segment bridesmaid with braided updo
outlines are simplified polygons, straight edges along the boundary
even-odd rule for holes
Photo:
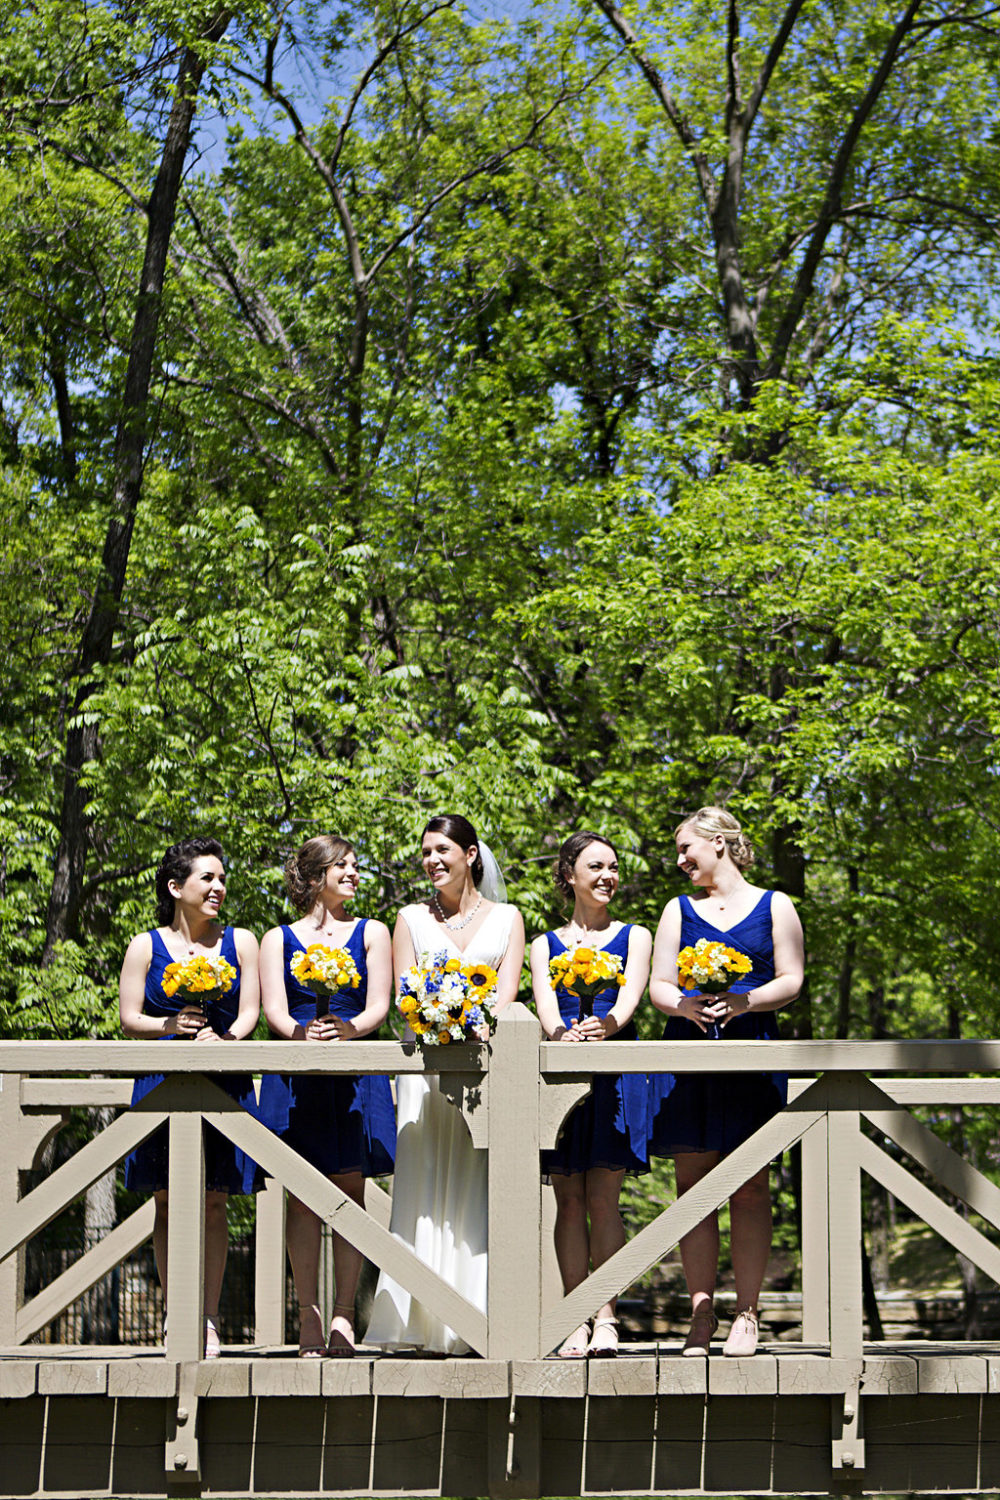
[[[667,1016],[665,1039],[764,1039],[777,1037],[776,1011],[797,997],[803,982],[803,937],[798,915],[788,896],[749,884],[744,874],[754,861],[753,849],[735,817],[722,807],[706,806],[683,821],[676,830],[677,864],[697,889],[694,897],[682,895],[666,905],[655,938],[650,986],[652,1003]],[[766,1123],[785,1104],[786,1080],[781,1074],[748,1072],[720,1074],[679,1074],[663,1083],[666,1092],[653,1125],[649,1154],[674,1156],[678,1196],[693,1187],[722,1159]],[[753,1355],[758,1341],[757,1303],[772,1243],[769,1168],[765,1166],[730,1197],[731,1249],[738,1310],[722,1352],[731,1356]],[[718,1215],[713,1212],[680,1241],[683,1268],[692,1302],[692,1319],[683,1354],[705,1356],[718,1323],[714,1310],[719,1244]],[[751,970],[721,994],[681,986],[678,962],[681,951],[703,939],[724,943],[751,960]]]
[[[309,839],[286,863],[286,885],[300,919],[267,932],[261,943],[262,1004],[271,1031],[279,1038],[335,1045],[375,1034],[387,1016],[392,985],[391,941],[387,927],[380,921],[351,916],[347,909],[360,883],[358,861],[352,844],[337,835],[322,835]],[[264,1075],[259,1103],[265,1123],[362,1208],[365,1178],[392,1173],[395,1153],[395,1120],[389,1081],[385,1076]],[[299,1353],[301,1357],[351,1356],[355,1349],[354,1308],[362,1254],[338,1233],[333,1236],[335,1300],[328,1338],[317,1301],[321,1225],[318,1215],[289,1193],[286,1238],[299,1308]],[[346,951],[351,978],[329,996],[313,992],[299,976],[307,949],[316,944]]]

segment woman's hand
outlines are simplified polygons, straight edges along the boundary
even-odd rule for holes
[[[331,1016],[327,1018],[331,1024],[333,1032],[333,1039],[347,1041],[358,1039],[360,1035],[353,1020],[347,1018]]]
[[[750,1008],[749,994],[743,993],[735,993],[727,991],[710,996],[711,1003],[707,1008],[707,1012],[715,1023],[724,1026],[735,1017],[745,1014]]]
[[[610,1013],[606,1018],[600,1018],[593,1014],[587,1015],[573,1025],[578,1033],[578,1039],[584,1041],[592,1040],[597,1041],[604,1040],[615,1034],[618,1028]]]
[[[186,1005],[177,1014],[175,1018],[176,1029],[174,1035],[187,1040],[198,1040],[215,1039],[216,1034],[209,1025],[205,1014],[199,1007],[192,1005]]]
[[[329,1015],[311,1019],[304,1028],[306,1041],[326,1041],[337,1040],[338,1035],[335,1026],[335,1018]]]
[[[717,1018],[714,1012],[714,1006],[719,997],[700,993],[688,994],[682,992],[673,1009],[675,1013],[693,1022],[703,1032],[707,1032],[710,1026],[715,1023]]]

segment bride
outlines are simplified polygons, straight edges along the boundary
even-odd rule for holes
[[[487,1153],[475,1149],[461,1113],[440,1090],[436,1075],[409,1075],[397,1079],[397,1154],[390,1231],[471,1302],[485,1312],[487,1287]],[[487,963],[498,972],[497,1009],[509,1004],[516,996],[524,955],[524,929],[520,913],[501,899],[505,892],[497,863],[466,818],[460,815],[441,815],[429,820],[422,835],[421,860],[434,892],[428,899],[401,909],[392,939],[396,978],[425,956],[449,949],[466,961]],[[383,1272],[379,1278],[365,1343],[394,1347],[417,1347],[436,1353],[463,1354],[469,1346]]]

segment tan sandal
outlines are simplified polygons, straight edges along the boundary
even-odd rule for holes
[[[304,1342],[302,1334],[302,1312],[314,1312],[321,1330],[322,1324],[320,1310],[318,1304],[312,1304],[298,1304],[299,1316],[299,1340],[298,1357],[304,1359],[319,1359],[324,1357],[326,1353],[326,1346],[324,1342],[312,1343]]]
[[[332,1315],[330,1332],[325,1352],[328,1357],[352,1357],[356,1351],[354,1339],[354,1303],[339,1303],[335,1301]],[[348,1324],[350,1329],[350,1338],[340,1329],[335,1329],[332,1325],[333,1320],[339,1317]]]
[[[618,1321],[616,1317],[601,1317],[594,1320],[593,1331],[587,1351],[588,1358],[612,1358],[617,1356],[619,1348]]]
[[[723,1348],[723,1355],[730,1357],[749,1357],[755,1354],[758,1345],[759,1333],[758,1315],[756,1309],[749,1307],[736,1314]]]
[[[219,1358],[221,1353],[221,1346],[218,1326],[214,1318],[206,1315],[205,1320],[205,1342],[204,1359],[211,1360]]]
[[[708,1356],[711,1340],[719,1325],[719,1321],[711,1307],[695,1311],[691,1317],[689,1329],[682,1351],[682,1356],[693,1357]]]
[[[555,1357],[562,1359],[582,1359],[586,1357],[589,1349],[591,1333],[591,1327],[589,1320],[582,1324],[571,1333],[555,1351]]]

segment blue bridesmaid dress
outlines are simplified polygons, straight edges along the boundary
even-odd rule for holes
[[[206,1190],[248,1194],[260,1187],[257,1164],[210,1125],[204,1130]],[[130,1153],[125,1162],[125,1187],[146,1193],[168,1188],[168,1126],[162,1127]],[[179,993],[169,998],[161,988],[165,968],[174,961],[157,930],[151,930],[152,956],[145,983],[143,1014],[161,1017],[177,1014],[189,1001]],[[220,955],[237,971],[231,990],[205,1007],[210,1025],[220,1036],[228,1030],[238,1014],[240,990],[240,966],[232,927],[224,928]],[[247,1074],[212,1075],[213,1081],[252,1115],[258,1115],[252,1078]],[[139,1076],[135,1081],[132,1098],[133,1105],[152,1091],[166,1076],[160,1073]],[[179,1040],[177,1036],[158,1037],[162,1041]]]
[[[389,1080],[384,1075],[285,1075],[268,1072],[261,1081],[260,1108],[264,1123],[327,1177],[359,1172],[366,1177],[386,1175],[393,1171],[396,1141],[395,1117]],[[362,979],[359,987],[336,992],[329,999],[329,1014],[351,1020],[365,1009],[367,1001],[367,969],[364,936],[366,919],[358,919],[345,945]],[[316,1017],[316,997],[291,974],[290,963],[305,947],[288,926],[282,926],[285,987],[290,1017],[303,1026]],[[326,1047],[350,1047],[350,1043],[330,1042]],[[317,1047],[317,1059],[324,1055],[322,1044]]]
[[[568,1175],[598,1168],[643,1173],[648,1170],[647,1142],[649,1134],[647,1078],[645,1074],[594,1074],[592,1094],[577,1105],[566,1120],[555,1149],[541,1151],[541,1171],[547,1175]],[[579,998],[560,986],[556,991],[561,1017],[567,1026],[578,1018]],[[601,950],[621,957],[623,969],[627,960],[631,924],[625,924]],[[602,1019],[612,1008],[620,991],[616,983],[596,995],[592,1012]],[[568,950],[554,931],[546,933],[550,959]],[[635,1040],[637,1034],[634,1022],[630,1022],[610,1040]]]
[[[783,1107],[787,1097],[787,1075],[763,1072],[714,1074],[662,1074],[650,1078],[654,1117],[649,1146],[651,1156],[707,1151],[730,1153]],[[750,914],[725,931],[705,920],[689,897],[681,895],[681,948],[694,944],[701,938],[723,942],[752,959],[752,971],[731,985],[733,993],[748,993],[775,978],[771,912],[772,892],[764,892]],[[750,1012],[733,1018],[726,1026],[713,1025],[706,1034],[688,1018],[674,1014],[667,1019],[664,1040],[724,1040],[777,1039],[778,1031],[775,1011]]]

